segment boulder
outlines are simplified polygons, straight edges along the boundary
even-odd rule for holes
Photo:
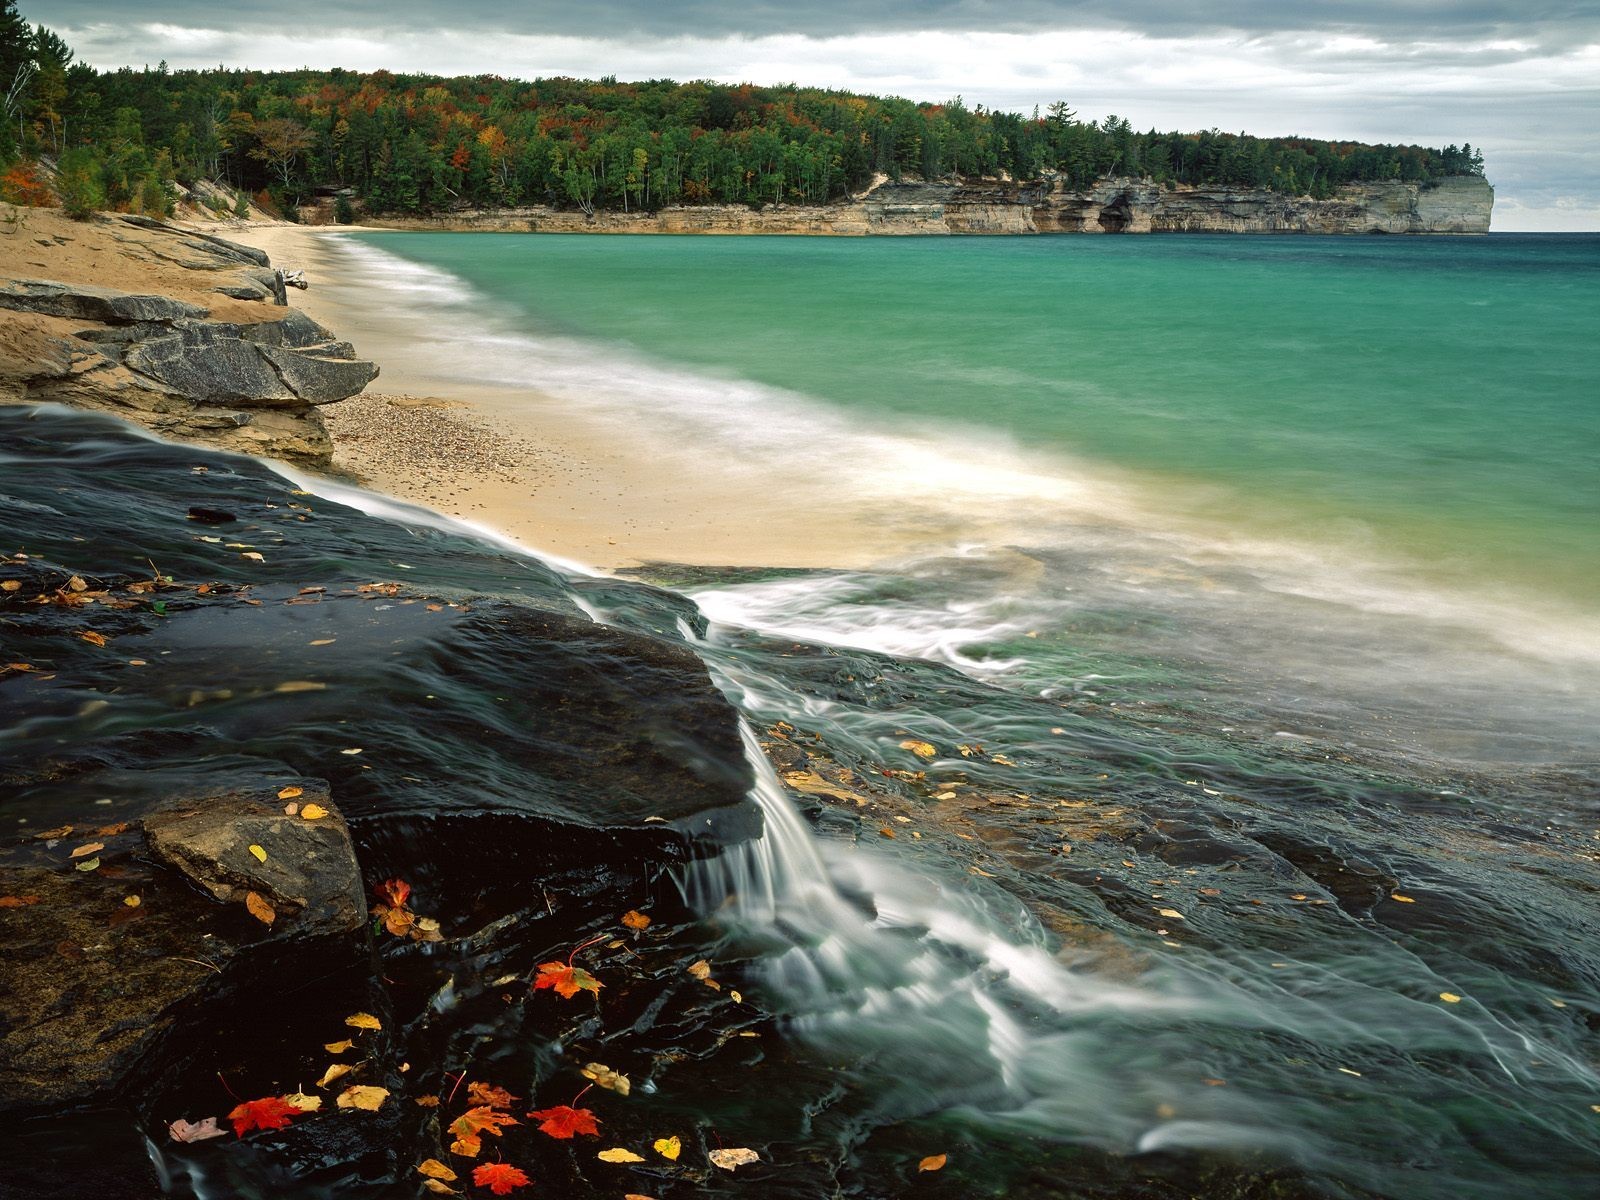
[[[111,324],[128,324],[145,321],[170,321],[208,316],[206,309],[165,296],[133,294],[86,284],[67,284],[45,280],[0,280],[0,308],[45,315],[99,321]]]
[[[353,359],[338,351],[349,351],[348,344],[329,347],[325,352],[312,349],[303,352],[273,347],[260,347],[259,351],[276,369],[280,378],[298,399],[314,405],[336,402],[362,391],[379,373],[378,367],[371,362]]]

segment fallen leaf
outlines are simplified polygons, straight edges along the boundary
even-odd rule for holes
[[[97,856],[86,860],[80,861],[76,864],[76,870],[83,872],[90,872],[96,870],[100,865],[100,860]]]
[[[352,1040],[347,1039],[342,1041],[324,1044],[325,1051],[332,1054],[341,1054],[346,1052],[352,1048],[354,1044]]]
[[[900,742],[900,748],[910,751],[919,758],[926,760],[934,758],[938,753],[937,748],[932,744],[922,740],[908,739]]]
[[[708,1156],[713,1165],[731,1171],[740,1166],[760,1161],[757,1153],[747,1148],[729,1148],[711,1151]]]
[[[31,906],[39,903],[41,898],[37,895],[30,894],[17,896],[0,896],[0,908],[17,908]]]
[[[323,1097],[310,1095],[301,1092],[297,1092],[281,1097],[284,1101],[303,1113],[319,1112],[323,1104]]]
[[[636,930],[643,930],[651,924],[651,918],[636,910],[631,910],[622,916],[621,922],[625,927]]]
[[[423,1095],[414,1097],[414,1103],[422,1107],[429,1108],[438,1107],[441,1102],[441,1097],[435,1094],[433,1095]]]
[[[74,826],[66,825],[35,833],[31,836],[36,840],[52,840],[68,836],[73,832]]]
[[[468,1106],[488,1106],[492,1108],[508,1108],[521,1097],[512,1094],[500,1087],[473,1080],[468,1087]]]
[[[1342,1067],[1338,1067],[1337,1070],[1348,1075],[1355,1077],[1362,1077],[1362,1073],[1353,1069]]]
[[[329,1065],[323,1075],[315,1084],[320,1088],[325,1088],[331,1083],[351,1072],[354,1068],[352,1064],[335,1063]]]
[[[528,1118],[540,1121],[539,1130],[555,1139],[570,1139],[579,1134],[598,1136],[597,1120],[591,1110],[574,1108],[567,1105],[559,1105],[546,1109],[527,1113]]]
[[[104,842],[91,842],[78,847],[69,853],[69,859],[75,859],[94,854],[104,849]]]
[[[995,878],[996,876],[989,872],[975,866],[969,866],[969,873],[987,878]]]
[[[603,1162],[618,1164],[638,1163],[646,1161],[643,1157],[624,1148],[618,1147],[597,1152],[597,1158]]]
[[[603,1088],[613,1091],[623,1096],[628,1096],[631,1091],[631,1082],[628,1076],[614,1071],[603,1064],[591,1062],[580,1069],[584,1076]]]
[[[411,886],[406,882],[397,878],[392,878],[374,886],[374,894],[386,904],[392,907],[403,907],[411,892]]]
[[[552,987],[562,999],[572,999],[581,989],[597,993],[603,985],[585,970],[557,961],[539,964],[538,975],[533,984],[534,991]]]
[[[110,837],[118,835],[126,831],[130,825],[126,822],[121,822],[97,828],[93,831],[95,835],[102,837]]]
[[[320,646],[332,644],[337,640],[333,638],[324,638],[310,641],[308,644],[312,646]]]
[[[381,1023],[377,1018],[364,1012],[359,1012],[346,1018],[344,1022],[347,1026],[362,1030],[376,1031],[382,1028]]]
[[[313,802],[304,805],[300,812],[300,816],[305,820],[318,820],[328,816],[329,810]]]
[[[303,789],[297,786],[286,786],[277,793],[277,798],[281,800],[288,800],[297,798],[303,794]]]
[[[243,552],[241,556],[249,560],[257,562],[264,562],[264,556],[258,552],[252,551]]]
[[[918,1172],[935,1172],[941,1170],[946,1164],[949,1156],[942,1154],[928,1156],[919,1161]]]
[[[1415,902],[1414,898],[1398,893],[1392,893],[1389,899],[1402,903],[1410,904]]]
[[[253,891],[247,891],[244,901],[245,906],[250,914],[266,925],[271,926],[275,921],[277,914],[271,903],[259,894]]]
[[[668,1138],[656,1139],[653,1143],[653,1149],[664,1157],[675,1162],[679,1158],[681,1151],[681,1139],[675,1135]]]
[[[449,1132],[456,1137],[450,1148],[452,1153],[468,1157],[476,1157],[481,1148],[481,1136],[486,1133],[501,1137],[501,1127],[520,1123],[516,1119],[505,1113],[498,1112],[487,1106],[477,1106],[469,1109],[449,1125]]]
[[[16,580],[6,580],[0,583],[0,590],[11,592],[19,590],[22,586],[21,582]]]
[[[1460,995],[1449,992],[1441,992],[1438,999],[1451,1004],[1460,1003],[1462,999]]]
[[[108,639],[103,635],[94,631],[84,631],[79,635],[83,641],[98,647],[103,647],[107,645]]]
[[[428,1178],[422,1181],[422,1186],[428,1191],[436,1194],[451,1195],[459,1195],[460,1193],[450,1187],[445,1183],[437,1179]]]
[[[436,1159],[430,1158],[425,1160],[416,1167],[417,1172],[428,1178],[442,1180],[447,1182],[456,1180],[458,1176],[450,1167]]]
[[[346,1089],[337,1098],[337,1106],[342,1109],[355,1109],[373,1112],[378,1111],[390,1094],[387,1088],[368,1085],[355,1085]]]
[[[1185,919],[1181,913],[1176,910],[1169,908],[1157,909],[1159,915],[1166,918],[1180,920]]]
[[[295,1116],[301,1115],[299,1110],[279,1097],[273,1096],[241,1103],[228,1114],[237,1136],[241,1137],[253,1129],[272,1130],[286,1127]]]
[[[218,1118],[212,1116],[193,1123],[181,1118],[168,1123],[169,1134],[172,1140],[182,1143],[190,1143],[226,1135],[226,1131],[219,1126]]]
[[[264,848],[257,844],[250,844],[248,848],[249,853],[262,863],[266,863],[268,855]]]
[[[489,1188],[492,1193],[498,1195],[509,1195],[514,1189],[530,1185],[531,1180],[522,1170],[504,1163],[486,1163],[478,1166],[473,1173],[473,1179],[476,1186]]]
[[[686,968],[686,972],[694,978],[701,980],[705,980],[710,976],[711,968],[708,960],[699,960]]]
[[[729,996],[732,1001],[737,1004],[742,1004],[743,1002],[742,994],[736,990],[730,989]]]

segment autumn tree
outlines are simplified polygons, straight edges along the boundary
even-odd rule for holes
[[[276,117],[255,122],[253,131],[258,144],[249,151],[250,157],[262,162],[275,174],[285,191],[289,189],[293,172],[300,157],[313,143],[311,132],[306,126],[291,118]]]

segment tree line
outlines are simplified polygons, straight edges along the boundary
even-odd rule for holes
[[[226,68],[170,71],[166,66],[100,72],[78,61],[62,39],[42,26],[30,28],[11,0],[0,0],[0,167],[48,156],[61,164],[57,187],[117,209],[159,205],[165,182],[211,180],[271,202],[288,214],[317,188],[346,190],[373,212],[421,214],[460,208],[549,204],[568,208],[630,211],[696,203],[824,203],[864,187],[872,178],[1060,180],[1075,188],[1118,174],[1162,183],[1254,187],[1325,199],[1344,183],[1386,180],[1423,182],[1482,171],[1482,157],[1469,145],[1440,148],[1253,136],[1243,133],[1138,131],[1121,116],[1083,121],[1063,102],[1025,116],[964,103],[959,96],[940,105],[807,87],[552,78],[523,81],[488,75],[455,78],[347,70],[263,72]]]

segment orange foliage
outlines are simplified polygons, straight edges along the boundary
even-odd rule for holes
[[[36,164],[20,161],[0,176],[0,199],[17,205],[35,207],[53,206],[56,202],[56,197],[48,182],[39,174]]]

